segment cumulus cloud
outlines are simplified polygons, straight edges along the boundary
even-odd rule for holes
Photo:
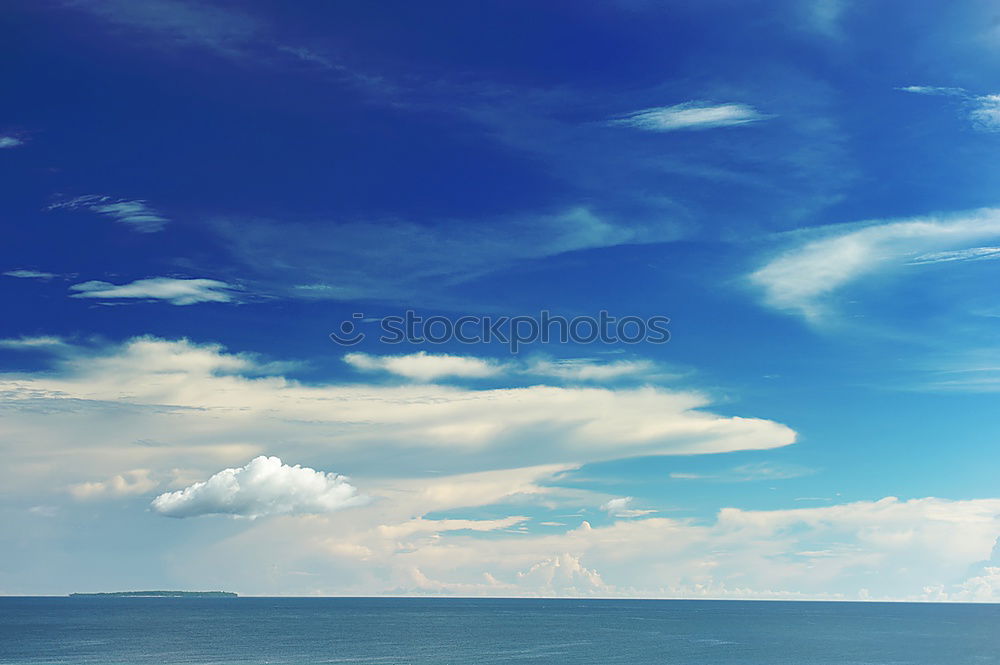
[[[0,149],[14,148],[22,145],[26,142],[19,137],[7,135],[0,136]]]
[[[174,305],[187,305],[205,302],[231,302],[235,299],[234,286],[221,281],[201,278],[190,279],[161,277],[138,279],[130,283],[118,285],[107,282],[94,280],[72,285],[69,290],[76,291],[71,297],[78,298],[90,298],[110,300],[127,299],[162,300]]]
[[[345,354],[343,360],[354,368],[365,371],[379,371],[421,381],[431,381],[444,377],[478,378],[497,376],[505,371],[504,366],[495,361],[472,357],[443,354],[431,354],[422,351],[405,355],[372,355],[358,352]]]
[[[155,488],[160,484],[152,476],[152,471],[148,469],[135,469],[116,475],[105,481],[95,481],[76,484],[69,488],[70,493],[78,500],[86,500],[110,497],[117,497],[147,493]]]
[[[750,105],[734,103],[720,104],[692,101],[675,105],[645,109],[611,120],[609,124],[656,132],[665,132],[683,130],[694,130],[743,125],[766,119],[771,116],[763,115]]]
[[[749,276],[749,281],[762,290],[766,303],[776,308],[800,314],[813,321],[819,321],[827,311],[830,297],[847,285],[861,278],[904,266],[908,263],[934,263],[919,259],[979,240],[1000,238],[1000,209],[983,209],[952,216],[934,216],[825,227],[791,235],[789,246],[772,257]]]
[[[584,566],[579,558],[569,553],[562,553],[535,564],[525,571],[517,574],[518,585],[528,588],[532,593],[545,596],[569,596],[610,595],[614,590],[606,584],[597,571]]]
[[[228,468],[213,475],[206,481],[196,483],[182,490],[161,494],[154,499],[151,505],[154,511],[164,516],[180,518],[214,514],[221,514],[253,519],[268,515],[326,513],[363,504],[367,501],[345,477],[334,473],[327,473],[298,465],[288,466],[277,457],[259,456],[241,468]]]
[[[39,279],[48,280],[58,276],[57,274],[40,271],[27,269],[17,269],[2,273],[3,275],[11,277],[27,279]]]
[[[49,206],[48,210],[65,209],[69,210],[84,209],[108,217],[117,222],[130,226],[133,230],[143,233],[154,233],[162,230],[170,220],[148,205],[146,201],[139,199],[116,199],[112,197],[103,195],[85,195],[68,200],[55,203]]]

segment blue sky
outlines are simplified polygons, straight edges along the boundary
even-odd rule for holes
[[[1000,146],[1000,14],[988,2],[928,3],[793,2],[379,3],[69,0],[13,3],[0,26],[6,73],[0,123],[0,172],[5,186],[0,271],[6,312],[0,324],[1,409],[0,593],[21,594],[128,588],[224,588],[250,594],[409,594],[1000,600],[998,453],[1000,203],[994,153]],[[426,316],[627,316],[671,318],[668,344],[530,344],[514,355],[503,343],[383,344],[376,321],[409,309]],[[328,338],[344,320],[357,321],[367,339],[347,349]]]

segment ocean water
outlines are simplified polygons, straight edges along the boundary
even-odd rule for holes
[[[760,602],[726,601],[385,599],[240,598],[236,599],[159,599],[9,598],[0,598],[0,663],[174,664],[349,663],[435,665],[474,665],[496,663],[592,664],[889,665],[955,665],[1000,663],[1000,605]]]

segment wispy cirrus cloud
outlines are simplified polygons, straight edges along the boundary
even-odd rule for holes
[[[600,506],[601,510],[607,512],[611,517],[628,518],[634,518],[658,512],[653,509],[641,509],[632,507],[634,502],[634,498],[630,496],[620,497],[609,500]]]
[[[191,2],[184,0],[145,0],[141,3],[127,0],[76,0],[72,6],[90,13],[115,25],[157,35],[173,44],[200,46],[228,55],[239,55],[250,40],[256,37],[261,29],[261,23],[249,15],[231,7],[221,7],[199,2]]]
[[[709,102],[690,101],[676,105],[644,109],[610,120],[608,124],[655,132],[666,132],[684,130],[697,130],[744,125],[772,117],[761,113],[751,106],[737,103],[714,104]]]
[[[929,263],[937,263],[957,261],[969,261],[990,260],[1000,258],[1000,247],[975,247],[963,249],[922,254],[912,259],[910,263],[914,265]]]
[[[269,289],[302,299],[356,300],[369,298],[391,300],[427,298],[429,293],[440,296],[447,288],[522,262],[576,251],[624,245],[669,241],[679,236],[679,229],[671,224],[627,225],[581,206],[550,213],[511,215],[474,223],[463,220],[446,219],[424,224],[401,220],[358,222],[299,222],[257,219],[222,219],[211,225],[237,261],[251,271],[262,273],[261,279]]]
[[[701,473],[673,472],[668,475],[672,480],[711,480],[721,482],[746,482],[791,479],[809,475],[815,472],[812,468],[795,465],[764,463],[751,463],[742,465],[716,473]]]
[[[58,276],[57,274],[30,269],[17,269],[4,272],[3,275],[6,276],[24,279],[34,279],[49,280]]]
[[[924,95],[954,97],[962,100],[968,118],[972,126],[979,131],[994,132],[1000,131],[1000,94],[992,94],[978,95],[959,87],[947,87],[912,85],[898,88],[901,91]]]
[[[160,300],[175,305],[188,305],[207,302],[233,302],[236,298],[236,287],[222,281],[200,278],[188,279],[180,278],[156,277],[138,280],[125,284],[117,285],[109,282],[93,280],[70,286],[70,290],[75,291],[70,297],[110,300]]]
[[[25,140],[17,136],[9,135],[0,135],[0,149],[7,149],[21,146],[25,144]]]
[[[814,322],[820,322],[830,310],[833,296],[841,289],[865,276],[871,276],[907,265],[919,265],[940,262],[942,254],[950,260],[988,256],[969,249],[952,249],[972,242],[1000,238],[1000,209],[983,209],[950,216],[935,216],[822,227],[788,235],[789,244],[748,276],[750,283],[760,289],[767,304],[775,308],[799,314]],[[926,260],[936,255],[938,260]]]
[[[153,233],[163,230],[170,220],[148,205],[145,200],[137,199],[118,199],[103,195],[85,195],[52,204],[46,209],[51,210],[65,209],[70,210],[87,210],[107,217],[117,222],[127,225],[135,231],[143,233]]]

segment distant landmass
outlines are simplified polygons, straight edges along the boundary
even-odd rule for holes
[[[216,591],[176,591],[152,590],[150,591],[130,591],[108,592],[86,593],[71,593],[69,597],[101,597],[106,598],[129,597],[140,597],[144,598],[153,597],[176,598],[217,598],[224,597],[231,598],[239,596],[234,592]]]

